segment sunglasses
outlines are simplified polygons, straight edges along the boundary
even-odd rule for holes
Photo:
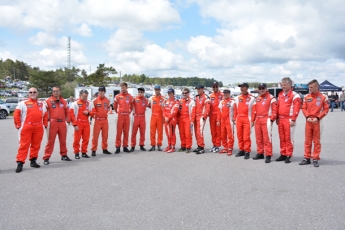
[[[264,90],[266,88],[261,87],[257,88],[260,90]]]
[[[34,91],[30,91],[32,92],[29,92],[29,94],[36,94],[38,92]]]
[[[186,95],[188,94],[188,92],[184,92],[181,94]]]
[[[218,86],[213,86],[213,88],[218,88]]]
[[[142,91],[138,91],[138,93],[145,93]]]

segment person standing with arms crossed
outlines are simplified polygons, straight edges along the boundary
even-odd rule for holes
[[[168,90],[168,94],[169,98],[164,102],[163,107],[163,114],[165,123],[164,124],[165,132],[167,137],[168,143],[168,147],[162,151],[170,153],[175,152],[176,138],[176,128],[177,122],[178,106],[178,102],[175,98],[175,90],[171,88],[169,89]]]
[[[224,89],[223,92],[224,96],[223,100],[219,103],[219,110],[217,120],[217,126],[221,129],[221,133],[222,145],[225,148],[218,153],[227,153],[228,156],[231,156],[232,154],[234,142],[234,131],[233,133],[235,119],[234,118],[234,113],[235,115],[237,109],[235,101],[230,97],[231,93],[230,89]]]
[[[281,79],[281,86],[283,91],[279,93],[277,100],[277,118],[276,122],[278,126],[278,130],[280,141],[280,156],[275,161],[285,161],[285,163],[291,163],[291,157],[293,156],[294,142],[294,132],[296,125],[296,121],[298,117],[300,111],[301,105],[301,99],[299,94],[292,90],[292,80],[288,77]]]
[[[257,146],[257,155],[252,160],[264,159],[264,155],[266,154],[266,158],[265,163],[270,163],[272,155],[272,125],[276,118],[276,109],[277,105],[276,100],[268,91],[265,82],[258,85],[259,95],[255,100],[253,107],[252,118],[252,126],[255,126],[255,134]]]
[[[59,137],[60,149],[61,160],[66,161],[72,161],[67,155],[68,150],[67,149],[66,143],[68,124],[66,123],[70,123],[69,114],[69,108],[66,100],[61,97],[61,90],[59,86],[55,86],[52,90],[53,95],[45,101],[46,109],[47,107],[49,125],[47,126],[50,127],[46,130],[48,134],[48,140],[45,149],[43,159],[45,165],[49,165],[49,160],[53,152],[55,143],[56,135]]]
[[[305,134],[305,148],[304,155],[305,159],[300,162],[299,165],[306,165],[311,163],[310,159],[313,158],[313,163],[314,167],[320,167],[318,162],[320,159],[321,145],[320,140],[321,138],[323,125],[322,124],[322,120],[327,114],[329,110],[328,97],[320,93],[319,89],[319,85],[318,81],[314,79],[308,83],[309,89],[309,94],[304,98],[304,102],[302,107],[302,111],[307,120],[306,119]],[[314,147],[313,156],[311,156],[312,142],[314,143]]]
[[[73,147],[75,155],[75,159],[80,159],[79,151],[81,152],[83,158],[90,158],[87,154],[87,150],[89,142],[90,132],[90,124],[88,119],[90,115],[90,103],[87,99],[89,94],[87,90],[81,90],[79,94],[79,99],[73,102],[69,110],[70,114],[70,119],[74,127],[74,138]],[[80,147],[80,141],[82,138],[82,144]]]
[[[180,137],[181,143],[181,147],[178,152],[182,152],[186,151],[186,153],[190,153],[192,145],[192,136],[193,128],[195,117],[195,102],[194,100],[190,98],[189,93],[190,95],[190,91],[188,88],[184,88],[182,93],[183,99],[182,97],[179,101],[179,118],[178,122]]]
[[[215,153],[219,152],[219,148],[221,145],[221,131],[217,126],[217,119],[219,108],[218,110],[219,102],[223,99],[223,95],[220,91],[219,88],[219,84],[215,81],[212,86],[213,89],[213,93],[209,95],[211,104],[210,105],[210,114],[209,112],[210,120],[209,119],[210,126],[212,139],[213,147],[210,151]]]
[[[118,114],[117,127],[116,140],[115,144],[116,148],[115,154],[116,154],[120,153],[121,141],[121,137],[123,132],[123,140],[122,144],[124,153],[125,152],[131,152],[128,148],[129,129],[130,127],[130,114],[132,111],[133,102],[133,98],[128,92],[128,86],[126,82],[123,82],[120,84],[121,88],[121,93],[117,95],[116,96],[114,102],[114,109],[117,114]]]
[[[155,149],[156,144],[157,142],[158,151],[162,151],[163,129],[163,104],[165,100],[165,99],[161,94],[161,89],[160,85],[154,85],[155,95],[151,96],[149,100],[148,107],[151,108],[152,112],[150,124],[150,135],[151,147],[148,151],[154,151]],[[156,140],[156,132],[158,132],[158,139],[156,143]]]
[[[195,126],[194,124],[195,135],[198,147],[193,151],[197,154],[201,154],[205,153],[204,149],[205,145],[204,140],[204,128],[206,121],[207,117],[209,116],[210,110],[210,106],[211,104],[209,96],[207,96],[204,92],[204,86],[199,84],[196,88],[198,92],[198,95],[196,95],[195,100]]]
[[[92,140],[92,149],[91,147],[92,152],[91,156],[96,156],[96,152],[98,144],[98,140],[100,132],[102,131],[102,146],[103,154],[110,154],[112,153],[108,151],[108,131],[109,127],[108,120],[108,112],[110,107],[110,103],[109,99],[105,97],[106,89],[104,86],[100,86],[98,90],[98,95],[91,103],[91,115],[94,119],[93,135]]]
[[[142,151],[146,151],[146,148],[144,147],[145,143],[146,120],[145,112],[148,104],[148,100],[144,97],[145,90],[143,87],[139,87],[138,90],[138,96],[135,97],[133,101],[133,112],[134,120],[132,128],[131,143],[131,150],[129,151],[133,152],[135,151],[136,141],[136,137],[138,129],[140,130],[140,140],[139,144],[141,152]]]
[[[20,173],[22,170],[30,148],[30,166],[36,168],[40,168],[40,166],[36,161],[38,157],[38,154],[42,140],[44,131],[43,127],[47,127],[48,123],[48,118],[45,105],[37,99],[38,97],[38,92],[36,88],[30,88],[28,92],[29,98],[18,103],[18,104],[14,112],[14,125],[18,130],[19,144],[18,153],[16,159],[17,164],[16,173]]]

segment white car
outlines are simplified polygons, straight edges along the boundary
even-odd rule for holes
[[[5,105],[7,104],[0,104],[0,119],[5,119],[9,114],[9,110],[7,106]]]

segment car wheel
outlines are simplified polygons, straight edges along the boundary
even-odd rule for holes
[[[1,110],[0,113],[0,119],[5,119],[7,116],[8,115],[6,111],[5,110]]]

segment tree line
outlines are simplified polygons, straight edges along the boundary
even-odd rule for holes
[[[100,85],[108,86],[109,84],[120,83],[121,80],[135,84],[139,84],[141,83],[151,85],[159,84],[160,85],[187,86],[194,86],[201,84],[207,87],[211,87],[214,82],[217,80],[213,78],[204,78],[192,77],[188,78],[176,77],[165,78],[159,77],[150,77],[143,74],[139,75],[135,74],[125,74],[120,77],[115,75],[118,73],[115,68],[103,64],[99,64],[96,70],[92,73],[88,73],[83,68],[82,70],[74,67],[70,68],[59,68],[55,70],[42,70],[38,67],[33,67],[21,61],[8,59],[4,60],[0,59],[0,80],[9,77],[15,81],[29,81],[29,87],[36,87],[40,93],[40,97],[47,97],[51,95],[51,88],[54,86],[61,86],[62,92],[62,96],[66,98],[74,94],[74,90],[78,85],[91,86],[102,86]],[[222,88],[223,85],[222,81],[217,81]]]

